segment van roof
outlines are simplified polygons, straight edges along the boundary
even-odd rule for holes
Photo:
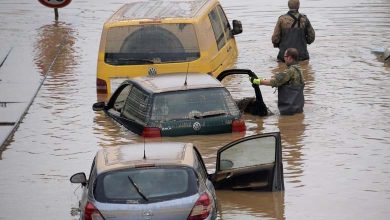
[[[142,0],[137,2],[129,3],[124,5],[116,12],[113,15],[106,23],[133,20],[154,19],[170,19],[174,18],[183,19],[188,19],[196,17],[204,6],[217,2],[217,0],[158,0],[154,1]]]
[[[105,148],[98,151],[96,157],[96,163],[97,173],[99,174],[107,171],[125,168],[144,167],[150,166],[173,165],[180,165],[193,166],[194,161],[193,146],[191,143],[172,142],[157,143],[159,142],[151,142],[147,143],[137,143],[128,145]],[[144,160],[144,148],[146,157]]]
[[[150,91],[152,93],[156,93],[172,91],[185,90],[191,89],[214,88],[224,87],[218,80],[207,74],[203,73],[170,73],[166,74],[162,74],[154,76],[149,76],[137,77],[126,81],[131,81],[136,83],[145,89]],[[187,77],[187,85],[184,85],[186,80]]]

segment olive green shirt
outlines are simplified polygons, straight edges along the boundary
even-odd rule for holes
[[[298,85],[303,85],[303,78],[301,69],[299,65],[300,64],[295,64],[288,66],[288,68],[284,71],[275,75],[270,81],[270,85],[273,87],[278,87],[285,84]]]

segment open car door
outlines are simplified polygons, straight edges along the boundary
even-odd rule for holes
[[[230,143],[219,149],[217,154],[216,171],[211,178],[216,189],[250,190],[273,191],[280,191],[284,190],[284,183],[282,157],[281,137],[279,132],[261,134],[245,137]]]
[[[240,101],[237,103],[241,110],[245,112],[249,112],[254,115],[265,116],[269,115],[268,114],[268,109],[263,100],[262,94],[259,85],[252,84],[253,89],[254,87],[255,95],[256,97],[255,102],[248,106],[248,100],[244,99]],[[256,74],[250,70],[248,69],[230,69],[222,72],[217,76],[217,80],[221,81],[226,77],[230,75],[248,75],[249,77],[258,78]],[[244,109],[241,109],[240,105],[241,106],[245,106]]]

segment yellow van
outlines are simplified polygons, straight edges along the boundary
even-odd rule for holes
[[[142,0],[124,5],[105,22],[102,33],[98,57],[97,70],[97,94],[111,94],[125,79],[152,74],[159,74],[177,72],[195,72],[206,73],[216,76],[224,70],[232,68],[237,58],[238,52],[234,36],[242,32],[242,26],[240,21],[233,19],[232,28],[218,0],[159,0],[153,1]]]

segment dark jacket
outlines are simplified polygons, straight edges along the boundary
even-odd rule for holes
[[[291,10],[287,14],[280,16],[275,27],[274,32],[272,36],[272,42],[274,46],[279,48],[279,52],[277,56],[278,60],[285,61],[283,56],[286,49],[291,48],[296,48],[299,53],[299,61],[305,60],[309,60],[309,54],[307,50],[307,44],[311,44],[315,39],[315,32],[309,20],[306,15],[302,14],[295,10]]]

